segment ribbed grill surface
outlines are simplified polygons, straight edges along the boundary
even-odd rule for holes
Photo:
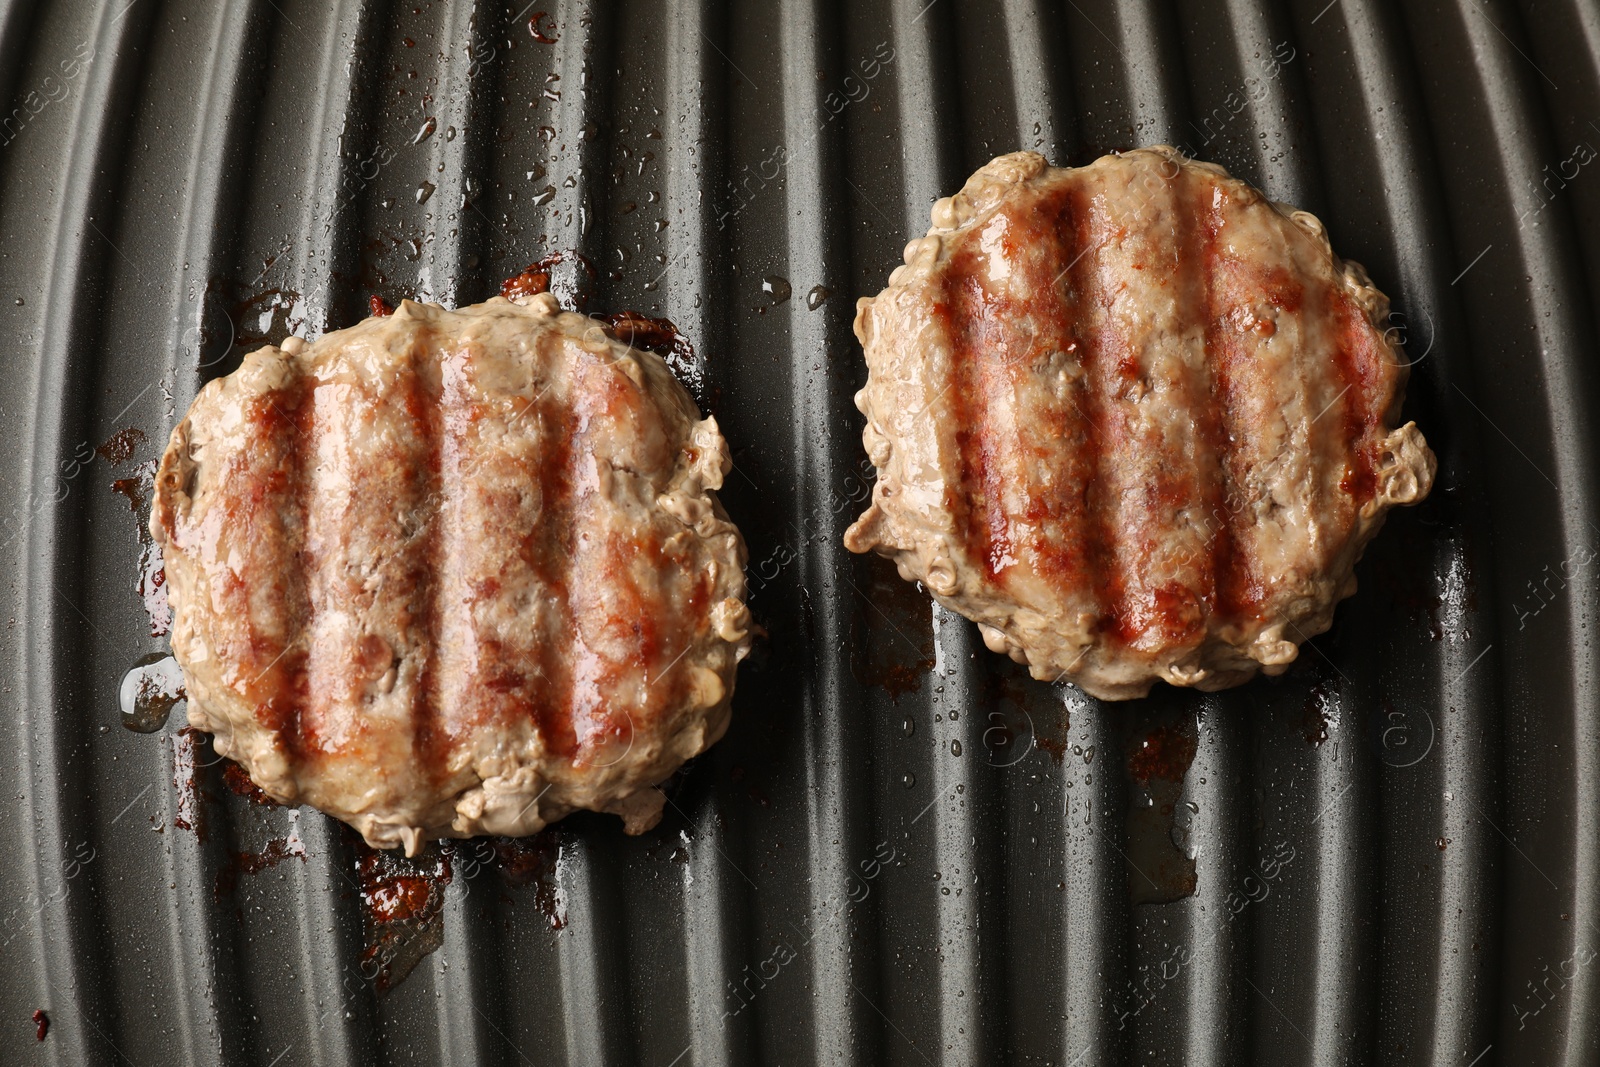
[[[0,713],[0,1062],[24,1064],[1145,1064],[1583,1064],[1600,1059],[1600,724],[1590,611],[1600,600],[1594,435],[1600,271],[1600,10],[1587,0],[977,0],[733,3],[242,0],[0,1],[0,314],[8,339],[0,400],[4,487]],[[553,858],[532,879],[458,855],[438,950],[386,994],[366,969],[356,850],[323,816],[252,806],[228,790],[210,747],[176,731],[137,736],[118,725],[118,683],[139,658],[159,650],[139,595],[138,474],[202,384],[262,341],[356,323],[372,293],[466,305],[556,251],[555,288],[600,313],[630,308],[672,320],[695,350],[681,377],[732,442],[736,468],[722,497],[751,544],[752,607],[767,636],[741,671],[731,733],[675,785],[662,827],[634,840],[611,817],[573,817],[541,843]],[[871,489],[851,397],[865,375],[849,326],[855,296],[877,292],[937,198],[998,152],[1035,148],[1059,165],[1157,141],[1176,144],[1315,214],[1392,299],[1414,366],[1406,406],[1440,456],[1440,482],[1424,507],[1395,514],[1357,572],[1362,588],[1287,676],[1214,696],[1160,689],[1146,701],[1112,706],[1033,682],[876,560],[848,555],[839,540]],[[1171,904],[1132,903],[1144,844],[1126,830],[1150,791],[1124,767],[1163,725],[1195,737],[1172,828],[1195,861],[1195,894]],[[218,875],[291,834],[306,852],[223,885]],[[130,426],[143,434],[129,458],[96,448]]]

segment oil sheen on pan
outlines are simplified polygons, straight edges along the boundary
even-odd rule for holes
[[[1408,366],[1385,329],[1390,305],[1359,264],[1338,259],[1316,217],[1269,200],[1222,169],[1161,146],[1108,156],[1082,168],[1058,169],[1031,151],[997,157],[974,174],[959,194],[935,203],[929,235],[911,242],[882,294],[860,300],[855,325],[870,372],[856,403],[867,419],[863,442],[879,474],[871,505],[845,535],[847,548],[894,558],[903,578],[923,582],[941,603],[977,622],[990,649],[1007,653],[1044,681],[1069,680],[1102,700],[1143,696],[1157,680],[1213,691],[1288,669],[1301,642],[1329,628],[1337,602],[1355,592],[1354,567],[1390,507],[1423,500],[1432,486],[1437,461],[1414,423],[1398,424]]]

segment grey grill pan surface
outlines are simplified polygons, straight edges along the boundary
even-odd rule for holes
[[[1590,0],[774,0],[763,4],[448,0],[0,0],[0,475],[5,573],[0,590],[0,1063],[21,1065],[740,1064],[1426,1064],[1459,1066],[1600,1063],[1600,725],[1595,706],[1597,300],[1600,264],[1600,7]],[[614,818],[575,816],[507,856],[457,847],[431,954],[387,989],[371,973],[359,848],[321,814],[254,805],[233,791],[203,738],[120,726],[119,685],[129,667],[164,648],[141,601],[141,475],[198,389],[263,341],[353,325],[372,294],[468,304],[555,252],[554,288],[594,313],[630,309],[671,319],[688,343],[674,367],[735,448],[724,501],[751,544],[752,610],[767,633],[741,672],[730,734],[677,778],[662,826],[631,839]],[[1393,301],[1414,369],[1407,404],[1442,461],[1432,500],[1394,515],[1358,570],[1361,589],[1288,675],[1213,696],[1170,690],[1117,706],[1030,680],[878,560],[849,556],[839,539],[872,485],[851,398],[866,374],[850,330],[854,297],[877,292],[939,197],[996,153],[1034,147],[1062,166],[1161,141],[1180,146],[1323,218],[1341,255],[1363,262]],[[1181,781],[1147,786],[1128,771],[1130,755],[1191,742],[1197,751]]]

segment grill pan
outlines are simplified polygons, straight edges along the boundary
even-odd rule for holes
[[[1600,741],[1591,614],[1597,598],[1595,305],[1600,294],[1600,9],[1590,0],[783,0],[769,3],[380,0],[3,0],[0,15],[0,293],[5,582],[0,583],[0,1062],[8,1064],[962,1064],[1426,1064],[1459,1066],[1600,1063]],[[628,839],[616,819],[580,814],[521,846],[460,846],[410,869],[440,906],[378,962],[370,857],[321,814],[253,805],[179,713],[151,736],[119,725],[123,673],[166,645],[153,635],[141,474],[199,387],[263,341],[353,325],[372,294],[471,304],[528,264],[556,254],[555,291],[587,309],[669,317],[687,342],[674,367],[735,448],[724,500],[751,544],[752,608],[767,633],[741,672],[730,734],[674,780],[662,826]],[[871,487],[851,398],[866,373],[849,330],[855,296],[878,291],[934,201],[995,153],[1033,147],[1063,165],[1158,141],[1176,144],[1323,218],[1341,255],[1363,262],[1392,299],[1414,368],[1407,405],[1442,461],[1432,500],[1394,515],[1358,570],[1361,589],[1286,676],[1212,696],[1171,689],[1119,706],[1032,681],[876,560],[849,556],[839,539]]]

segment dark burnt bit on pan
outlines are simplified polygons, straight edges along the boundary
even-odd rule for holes
[[[498,293],[507,299],[528,298],[547,292],[554,293],[562,310],[581,312],[587,307],[590,297],[590,290],[597,278],[595,268],[583,254],[575,250],[561,250],[552,253],[529,265],[517,274],[504,280]]]
[[[662,358],[680,380],[689,381],[694,370],[696,357],[693,347],[672,322],[665,318],[653,318],[638,312],[625,310],[601,318],[616,339],[628,345],[653,351]]]
[[[549,271],[540,269],[538,264],[527,267],[518,274],[503,281],[500,287],[500,295],[509,300],[533,297],[549,291],[550,285]]]
[[[595,269],[586,257],[573,250],[555,252],[531,264],[518,274],[503,280],[499,294],[509,300],[526,299],[547,292],[554,294],[563,310],[582,312],[589,302],[589,288],[596,279]],[[696,356],[693,346],[669,319],[651,317],[636,311],[625,310],[596,317],[613,337],[625,344],[652,351],[661,356],[680,379],[686,379],[694,367]],[[560,270],[564,265],[573,268],[564,272]]]

